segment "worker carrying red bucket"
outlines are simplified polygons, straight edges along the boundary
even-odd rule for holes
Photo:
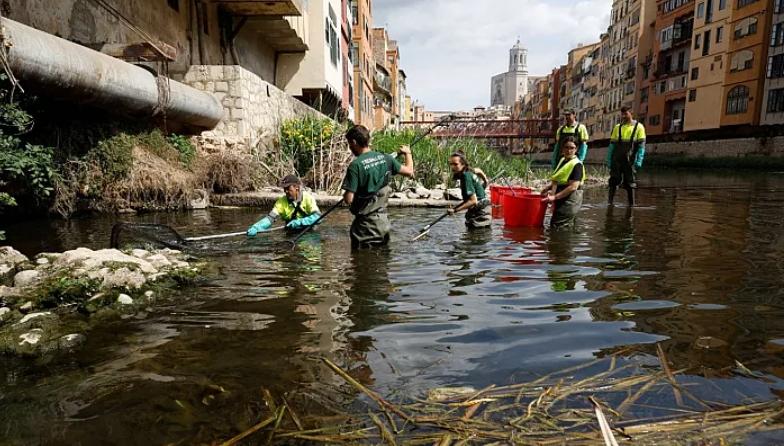
[[[542,191],[543,202],[553,203],[553,212],[551,220],[551,227],[557,229],[573,225],[583,203],[583,191],[581,187],[586,178],[584,166],[577,156],[577,141],[572,137],[565,137],[561,146],[562,156],[551,176],[551,184]]]

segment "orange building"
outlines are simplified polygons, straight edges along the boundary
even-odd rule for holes
[[[725,78],[722,99],[722,113],[720,122],[721,126],[742,125],[759,125],[764,95],[764,86],[770,37],[770,26],[772,13],[771,0],[733,0],[733,9],[727,37],[729,41],[728,54],[729,63],[725,64]]]
[[[675,1],[671,0],[658,0],[657,5],[657,14],[654,28],[655,34],[651,64],[648,68],[649,88],[643,90],[641,97],[647,96],[646,132],[649,136],[667,133],[683,132],[684,116],[686,110],[687,84],[694,19],[694,0]]]
[[[372,17],[371,0],[351,0],[352,16],[354,21],[352,32],[352,60],[354,64],[354,109],[355,113],[354,120],[355,124],[363,125],[372,130],[374,126],[373,105],[373,85],[376,63],[373,53],[371,30],[372,26]]]

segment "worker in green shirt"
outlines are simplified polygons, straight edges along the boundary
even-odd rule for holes
[[[577,152],[576,157],[583,163],[587,155],[589,135],[586,126],[576,121],[576,115],[574,110],[570,109],[565,111],[564,117],[566,123],[558,128],[556,134],[556,143],[553,152],[551,162],[552,168],[555,169],[563,154],[561,153],[564,145],[564,139],[568,137],[573,137],[577,145]]]
[[[643,124],[633,119],[631,109],[625,105],[621,110],[621,123],[615,125],[611,133],[606,162],[610,172],[608,203],[612,206],[616,190],[620,186],[626,189],[629,206],[635,206],[636,173],[642,166],[645,154],[646,131]]]
[[[453,173],[453,179],[460,182],[461,193],[463,201],[460,205],[454,208],[450,208],[446,211],[451,214],[465,210],[467,210],[465,218],[469,229],[480,228],[490,227],[492,218],[490,210],[490,202],[487,197],[485,189],[487,185],[488,181],[487,177],[481,169],[475,168],[471,168],[462,152],[455,152],[450,157],[449,165]]]
[[[344,191],[343,198],[354,217],[350,230],[352,249],[387,245],[389,238],[390,226],[386,209],[390,193],[389,183],[393,175],[402,175],[410,178],[414,178],[414,165],[410,148],[404,144],[397,153],[404,156],[403,165],[393,156],[380,153],[370,149],[370,133],[368,129],[360,125],[347,130],[346,137],[352,154],[356,157],[348,167],[342,187]]]
[[[583,191],[581,187],[585,180],[586,176],[583,164],[576,155],[577,151],[576,139],[570,136],[563,140],[563,155],[550,178],[552,183],[541,192],[545,197],[543,201],[554,204],[551,222],[551,228],[556,229],[568,227],[573,225],[580,210],[583,202]]]
[[[279,217],[285,222],[288,229],[300,229],[311,225],[320,217],[320,211],[314,197],[309,193],[303,190],[300,179],[295,175],[288,175],[281,181],[281,186],[284,190],[285,194],[277,200],[269,214],[250,227],[247,231],[247,235],[251,237],[255,236],[260,232],[268,230]]]

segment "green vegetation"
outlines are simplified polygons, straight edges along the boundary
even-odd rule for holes
[[[481,141],[470,138],[440,141],[430,138],[426,138],[412,148],[414,156],[417,175],[417,180],[427,187],[431,188],[440,184],[447,184],[451,174],[448,164],[448,159],[451,154],[462,150],[471,166],[481,168],[490,179],[504,171],[504,176],[515,178],[526,178],[530,173],[528,160],[520,157],[505,156],[496,150],[487,146]],[[401,145],[411,144],[419,133],[412,130],[387,130],[373,134],[372,145],[374,149],[386,153],[392,153],[398,150]]]
[[[281,127],[280,148],[283,153],[292,160],[296,171],[302,176],[306,175],[314,165],[317,149],[329,144],[336,130],[337,123],[327,118],[305,117],[304,118],[292,119],[284,122]]]
[[[37,308],[55,308],[62,305],[71,304],[83,304],[85,300],[97,292],[100,288],[101,280],[88,278],[84,277],[76,278],[64,275],[49,278],[39,285],[33,297]]]

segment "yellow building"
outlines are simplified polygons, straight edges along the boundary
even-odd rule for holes
[[[355,113],[354,122],[359,125],[363,125],[372,130],[374,126],[373,105],[373,85],[376,62],[373,54],[371,30],[372,26],[372,17],[371,0],[352,0],[351,4],[354,23],[352,33],[352,59],[354,63],[354,105]]]

